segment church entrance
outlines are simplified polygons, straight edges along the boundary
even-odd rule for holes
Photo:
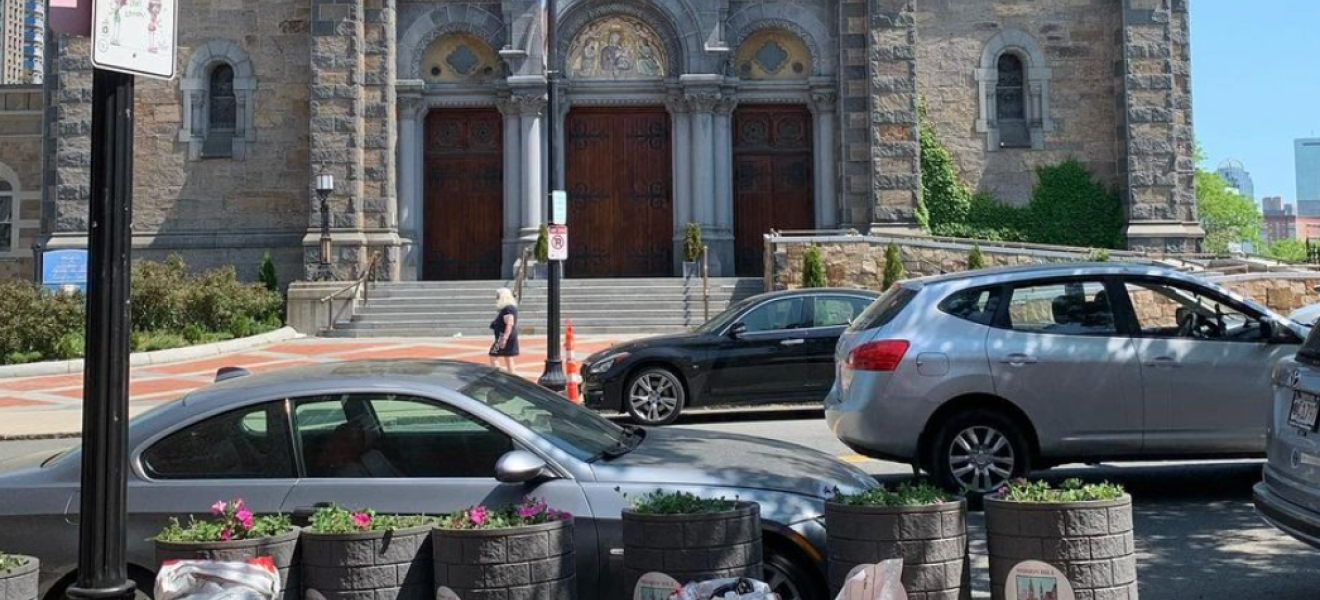
[[[673,268],[672,156],[669,115],[662,107],[649,108],[575,108],[568,115],[565,129],[567,190],[569,195],[570,252],[566,267],[567,277],[585,278],[670,276]]]
[[[502,116],[494,109],[432,111],[427,117],[425,133],[425,184],[423,277],[427,280],[492,280],[501,278],[501,242],[503,218],[503,145]]]
[[[739,106],[734,116],[734,211],[735,271],[738,276],[763,276],[764,235],[771,230],[802,230],[815,228],[813,188],[811,116],[805,106]]]

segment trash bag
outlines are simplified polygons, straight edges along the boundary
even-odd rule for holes
[[[902,558],[888,560],[875,564],[857,566],[850,573],[835,600],[907,600],[908,597],[901,581],[903,566]]]
[[[670,596],[669,600],[779,600],[778,595],[774,593],[766,583],[748,578],[738,578],[736,579],[719,579],[700,582],[690,583]]]
[[[155,580],[154,600],[273,600],[279,595],[281,588],[279,573],[270,557],[261,557],[245,562],[225,562],[201,560],[166,561],[163,565]]]

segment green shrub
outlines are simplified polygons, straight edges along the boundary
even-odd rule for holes
[[[269,252],[264,254],[258,273],[258,281],[263,284],[268,291],[275,292],[279,290],[278,278],[276,270]]]
[[[1121,248],[1126,243],[1123,235],[1124,219],[1122,203],[1116,191],[1108,190],[1094,179],[1080,162],[1069,160],[1057,165],[1039,167],[1038,172],[1039,181],[1027,210],[1030,222],[1028,230],[1032,242],[1098,248]]]
[[[549,262],[549,242],[548,238],[549,234],[547,225],[542,224],[539,229],[538,236],[534,248],[534,256],[536,261],[544,264]]]
[[[984,269],[987,265],[985,257],[979,245],[973,245],[972,249],[969,252],[967,261],[968,263],[967,270],[973,270]]]
[[[890,507],[924,506],[944,503],[951,500],[950,496],[940,489],[926,482],[915,483],[903,483],[892,489],[882,486],[851,494],[837,493],[830,500],[836,503],[853,506]]]
[[[1064,481],[1060,487],[1056,488],[1044,481],[1030,481],[1021,479],[1009,482],[992,497],[1012,502],[1039,503],[1053,503],[1117,500],[1126,493],[1121,485],[1108,483],[1092,484],[1084,484],[1081,480],[1073,478]]]
[[[632,510],[638,514],[651,515],[691,515],[729,512],[736,509],[736,502],[722,498],[703,498],[689,492],[668,492],[658,489],[634,500],[631,504]]]
[[[189,346],[189,341],[180,334],[171,332],[138,332],[133,336],[132,345],[133,351],[142,352],[148,352]]]
[[[883,268],[882,290],[888,290],[897,282],[907,278],[905,267],[904,267],[899,249],[894,243],[890,243],[886,249],[885,254],[885,260]]]
[[[1304,263],[1308,261],[1308,251],[1307,244],[1299,240],[1293,239],[1280,239],[1269,244],[1266,251],[1268,255],[1278,260],[1294,263]]]
[[[806,248],[803,257],[803,288],[822,288],[827,286],[826,276],[820,250],[817,246],[811,245]]]
[[[264,321],[272,315],[277,315],[281,308],[280,296],[267,290],[260,285],[249,284],[239,281],[234,267],[230,266],[209,271],[192,278],[184,295],[183,312],[183,322],[199,325],[209,331],[228,331],[235,318],[242,316]]]
[[[4,357],[6,363],[30,362],[22,359],[57,357],[61,337],[72,331],[81,331],[84,325],[84,297],[79,293],[59,293],[47,291],[27,281],[11,280],[0,282],[0,326],[0,356]]]
[[[184,309],[187,299],[189,276],[186,265],[179,255],[170,255],[163,261],[138,261],[133,264],[131,298],[132,324],[136,331],[172,330],[181,328],[184,321]]]
[[[1103,249],[1091,249],[1088,253],[1088,261],[1093,262],[1109,262],[1111,258],[1109,252]]]
[[[970,191],[962,181],[952,154],[939,140],[934,127],[926,117],[926,108],[924,102],[920,106],[920,129],[922,194],[917,211],[917,221],[926,230],[941,235],[949,235],[947,228],[967,223],[971,212],[973,197]]]
[[[686,227],[683,246],[683,253],[685,262],[696,262],[701,258],[703,251],[703,244],[700,226],[695,223],[688,223]]]
[[[51,358],[58,360],[68,360],[82,358],[85,352],[85,338],[82,331],[80,330],[75,332],[69,332],[61,336],[57,342]]]

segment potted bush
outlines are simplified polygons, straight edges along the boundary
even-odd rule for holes
[[[985,257],[979,245],[974,245],[969,252],[967,262],[967,270],[977,270],[986,268],[988,265]]]
[[[963,499],[952,497],[928,483],[902,484],[892,489],[881,486],[851,494],[836,493],[825,505],[828,557],[828,574],[832,597],[838,594],[851,571],[858,565],[874,564],[893,558],[903,558],[903,583],[908,593],[941,598],[970,598],[970,572],[966,523],[967,504]]]
[[[688,223],[686,227],[683,246],[683,277],[688,278],[701,277],[700,261],[704,251],[700,226],[695,223]]]
[[[19,555],[13,555],[0,552],[0,600],[36,600],[38,593],[39,561],[34,557]]]
[[[430,533],[435,520],[429,517],[413,516],[378,515],[372,510],[351,511],[335,506],[318,509],[302,533],[302,586],[308,592],[315,592],[327,600],[373,597],[378,599],[427,600],[434,598]]]
[[[648,572],[661,571],[682,583],[718,578],[748,577],[762,579],[762,536],[759,518],[759,504],[736,500],[702,498],[687,492],[668,492],[657,490],[634,500],[622,513],[624,548],[625,597],[630,597],[639,579]]]
[[[533,256],[535,261],[528,273],[529,279],[544,280],[548,279],[549,259],[549,234],[547,225],[542,224],[539,229],[538,236],[533,251]]]
[[[1121,486],[1107,483],[1085,485],[1077,479],[1069,479],[1056,489],[1044,482],[1014,481],[984,499],[993,600],[1003,600],[1008,574],[1015,565],[1027,559],[1050,564],[1066,575],[1078,597],[1138,597],[1131,499]]]
[[[577,597],[575,542],[572,517],[569,513],[552,509],[542,500],[528,498],[521,504],[496,509],[480,505],[442,517],[431,533],[434,552],[435,589],[447,588],[460,598],[531,598],[550,600],[570,600]]]
[[[884,262],[882,276],[882,291],[887,291],[897,282],[907,278],[907,276],[899,248],[894,243],[890,243],[886,248],[884,258]]]
[[[154,539],[157,564],[172,560],[244,561],[263,556],[270,556],[279,572],[282,590],[298,590],[297,572],[294,568],[299,532],[287,515],[254,515],[240,498],[229,501],[218,501],[211,506],[212,518],[208,520],[199,520],[191,516],[186,527],[175,517]]]
[[[822,288],[827,287],[827,280],[819,247],[810,244],[805,250],[803,256],[803,288]]]

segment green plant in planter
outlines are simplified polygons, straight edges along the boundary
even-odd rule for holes
[[[185,526],[176,518],[171,518],[170,523],[152,540],[164,542],[212,542],[267,538],[287,533],[294,529],[289,515],[254,515],[246,506],[242,498],[229,501],[219,500],[211,507],[214,520],[199,520],[189,516],[189,523]]]
[[[886,247],[882,278],[882,290],[888,290],[897,282],[907,277],[905,269],[899,249],[895,244],[891,243]]]
[[[975,270],[987,268],[987,263],[984,255],[978,244],[974,245],[969,252],[967,261],[968,263],[967,270]]]
[[[0,571],[4,571],[21,567],[27,564],[29,559],[19,556],[7,554],[3,552],[0,552]]]
[[[548,238],[549,234],[547,225],[542,224],[539,229],[538,236],[534,248],[534,257],[537,262],[542,263],[549,263],[549,242]]]
[[[836,492],[831,501],[840,504],[852,506],[891,507],[925,506],[945,503],[954,500],[942,490],[926,482],[914,483],[902,483],[892,489],[885,486],[881,486],[850,494]]]
[[[703,245],[700,226],[696,223],[688,223],[686,227],[683,248],[684,261],[691,263],[695,263],[700,259],[703,251]]]
[[[493,509],[483,505],[478,505],[440,517],[437,525],[440,529],[455,530],[482,530],[514,528],[568,520],[573,517],[569,512],[551,509],[545,501],[528,497],[520,504]]]
[[[1072,478],[1065,480],[1057,489],[1044,481],[1029,481],[1024,479],[1012,480],[991,497],[996,499],[1011,502],[1036,503],[1058,503],[1117,500],[1125,495],[1125,489],[1120,485],[1106,482],[1097,484],[1085,484],[1079,479]]]
[[[631,508],[635,513],[645,515],[693,515],[719,513],[734,511],[737,507],[736,500],[729,500],[723,497],[717,498],[703,498],[689,492],[668,492],[658,489],[656,491],[645,494],[631,501]]]
[[[319,534],[344,534],[398,530],[432,525],[436,522],[435,518],[417,515],[378,515],[373,509],[364,509],[353,511],[332,505],[318,509],[310,519],[309,532]]]
[[[822,288],[827,286],[827,281],[819,247],[813,245],[807,247],[803,256],[803,288]]]

